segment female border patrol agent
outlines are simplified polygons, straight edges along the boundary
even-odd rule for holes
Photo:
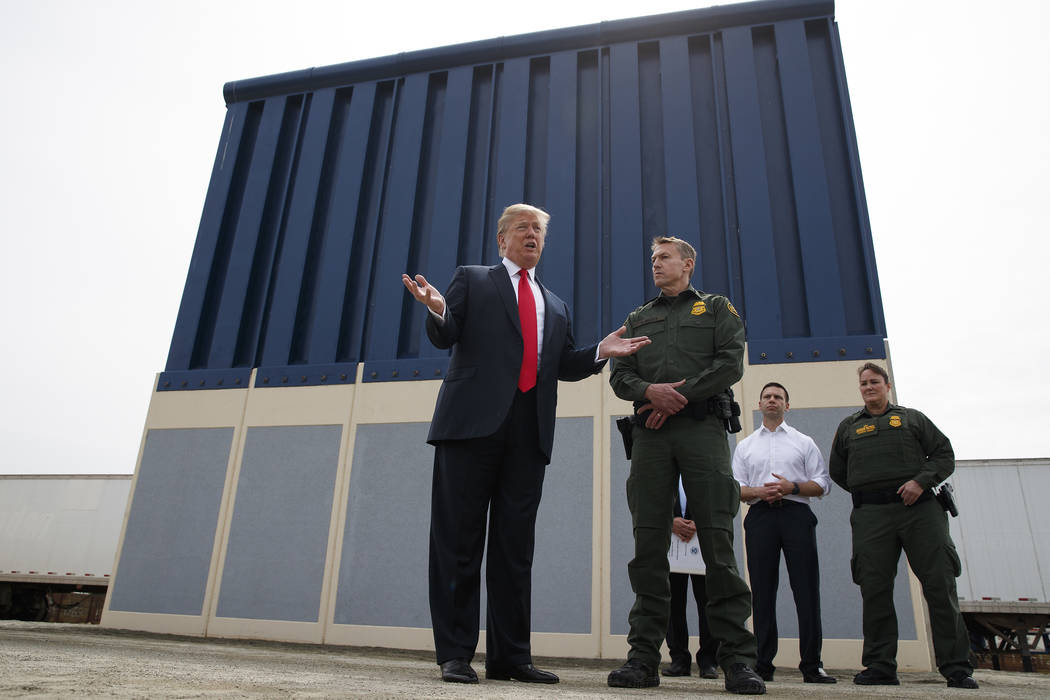
[[[902,547],[921,585],[929,610],[936,664],[950,687],[977,689],[969,659],[968,635],[958,604],[955,578],[960,574],[960,561],[948,529],[947,515],[930,490],[954,472],[954,454],[949,441],[923,413],[888,402],[889,384],[887,370],[869,361],[859,369],[860,391],[866,407],[841,421],[833,442],[829,464],[830,477],[852,495],[854,506],[850,519],[853,538],[852,572],[855,583],[860,586],[863,603],[863,670],[853,678],[857,685],[896,685],[897,620],[893,600],[893,586]]]

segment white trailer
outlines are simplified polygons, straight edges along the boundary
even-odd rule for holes
[[[65,614],[65,619],[97,621],[97,612],[109,583],[131,484],[131,475],[0,475],[0,618],[33,619],[63,619],[62,610],[67,608],[81,614]]]

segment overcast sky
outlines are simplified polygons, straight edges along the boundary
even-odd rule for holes
[[[718,4],[705,2],[479,2],[300,2],[0,0],[0,73],[5,79],[0,118],[0,228],[3,238],[3,273],[0,277],[0,367],[4,369],[0,422],[3,444],[0,473],[132,473],[155,375],[164,365],[225,111],[221,87],[228,81],[468,41]],[[1049,457],[1045,428],[1050,415],[1044,354],[1050,346],[1046,304],[1050,162],[1050,9],[1040,0],[999,2],[839,0],[836,4],[899,399],[925,412],[950,436],[960,459]]]

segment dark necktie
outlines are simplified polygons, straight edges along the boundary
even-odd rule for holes
[[[535,387],[538,361],[537,352],[537,316],[535,300],[530,286],[528,282],[528,273],[524,269],[519,272],[518,296],[519,316],[522,330],[524,354],[518,381],[519,391],[526,392]]]

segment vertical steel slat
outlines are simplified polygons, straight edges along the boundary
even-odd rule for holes
[[[366,320],[366,351],[363,359],[389,359],[397,356],[398,334],[405,291],[400,278],[407,265],[415,211],[429,76],[425,74],[415,74],[406,77],[400,91],[391,145],[390,164],[383,199],[373,269],[373,282],[369,299],[369,316]]]
[[[823,157],[808,49],[802,21],[775,24],[776,47],[780,70],[785,124],[794,190],[803,273],[811,334],[817,337],[846,335],[845,314],[842,297],[843,289],[839,272],[826,171]]]
[[[523,201],[525,192],[526,143],[528,108],[530,58],[520,58],[505,61],[499,79],[495,151],[492,155],[495,168],[493,172],[490,222],[485,222],[485,227],[494,227],[499,215],[506,206]]]
[[[576,179],[577,85],[576,73],[577,52],[553,54],[550,59],[549,105],[546,166],[546,205],[552,218],[543,256],[543,283],[552,289],[573,309],[574,301],[576,218],[575,195]]]
[[[354,87],[336,159],[332,197],[318,264],[317,299],[311,325],[307,330],[307,364],[335,363],[350,269],[349,262],[352,258],[357,240],[357,224],[372,115],[375,105],[376,83],[365,83]]]
[[[311,282],[304,279],[324,156],[335,95],[334,88],[315,92],[310,105],[301,145],[294,186],[287,211],[283,241],[276,275],[263,353],[259,366],[281,366],[291,362],[291,352],[304,282]]]
[[[203,307],[212,270],[212,266],[243,132],[250,104],[245,102],[232,105],[228,107],[198,230],[166,365],[167,370],[189,370],[204,312]]]
[[[418,272],[441,290],[441,280],[448,280],[456,266],[459,236],[463,219],[463,200],[468,149],[473,68],[462,67],[448,71],[444,109],[444,113],[440,115],[441,123],[440,141],[437,147],[438,158],[434,205],[431,220],[426,222],[421,234],[429,239],[426,256],[421,260]],[[448,354],[447,350],[438,349],[422,338],[418,345],[420,357],[440,357]],[[423,323],[411,324],[407,331],[424,335]],[[407,299],[406,303],[418,304],[413,299]],[[418,271],[407,271],[412,275]]]
[[[641,150],[638,75],[638,49],[636,43],[611,45],[609,66],[610,182],[609,203],[610,219],[608,227],[610,235],[610,322],[617,325],[645,299],[646,287],[642,271],[648,267],[642,220]]]
[[[700,228],[696,150],[687,38],[680,37],[660,41],[661,87],[663,110],[664,153],[668,234],[680,237],[693,243],[697,250],[692,284],[702,290],[704,283],[702,274],[704,253],[701,248],[699,236]]]
[[[247,177],[244,194],[241,203],[241,211],[233,237],[229,262],[221,295],[207,363],[208,367],[232,367],[242,325],[251,273],[258,243],[266,199],[268,195],[285,109],[285,98],[270,98],[265,103]]]
[[[749,338],[777,338],[781,336],[780,302],[775,258],[769,193],[751,28],[732,28],[723,32],[723,39],[728,110],[732,125],[730,137],[735,180],[736,200],[739,228],[740,253],[744,272],[743,289],[747,307]]]

